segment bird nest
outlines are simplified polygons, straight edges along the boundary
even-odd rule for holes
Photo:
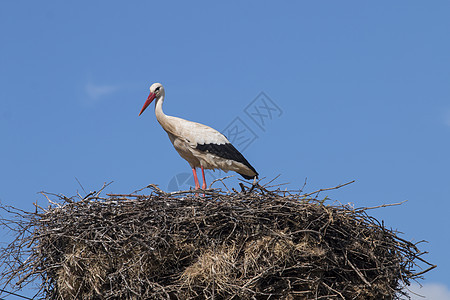
[[[274,191],[258,186],[250,193],[245,186],[241,192],[223,192],[219,190],[209,190],[197,195],[192,191],[166,193],[153,185],[150,195],[132,194],[128,195],[110,194],[104,197],[97,192],[78,199],[46,194],[51,204],[48,208],[37,207],[36,212],[26,212],[11,208],[2,207],[17,217],[3,220],[3,224],[16,231],[16,240],[1,250],[2,284],[21,286],[42,279],[38,295],[45,299],[368,299],[399,299],[407,297],[404,287],[434,267],[425,261],[416,245],[404,240],[367,213],[369,208],[355,209],[346,205],[327,205],[316,197],[321,190],[313,193]]]

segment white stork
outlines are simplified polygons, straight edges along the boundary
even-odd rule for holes
[[[176,117],[165,115],[162,108],[165,94],[164,87],[159,83],[155,83],[150,86],[150,93],[139,114],[139,117],[155,98],[155,114],[158,121],[162,127],[167,133],[174,147],[181,157],[185,159],[191,166],[195,182],[195,188],[200,189],[196,168],[201,168],[203,180],[202,190],[207,188],[205,177],[204,169],[221,169],[225,171],[235,171],[246,179],[254,179],[253,185],[258,176],[257,172],[244,157],[228,140],[223,134],[208,126],[198,123],[189,121]]]

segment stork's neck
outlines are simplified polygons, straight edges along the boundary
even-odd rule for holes
[[[164,94],[161,95],[161,96],[156,99],[155,106],[155,114],[158,121],[163,127],[167,122],[167,115],[164,114],[162,107],[162,105],[164,101]]]

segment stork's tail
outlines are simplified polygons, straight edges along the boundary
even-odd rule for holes
[[[257,172],[256,175],[251,176],[240,173],[237,174],[241,175],[244,179],[248,180],[253,179],[257,180],[255,179],[257,179],[259,174]]]

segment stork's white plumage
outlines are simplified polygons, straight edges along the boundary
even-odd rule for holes
[[[146,101],[139,114],[139,117],[147,107],[155,100],[155,114],[158,121],[163,128],[167,133],[174,147],[181,157],[185,159],[190,165],[192,169],[195,181],[196,189],[200,189],[196,168],[201,168],[202,172],[203,182],[202,188],[206,189],[206,183],[204,169],[220,169],[226,171],[234,171],[238,173],[246,179],[255,179],[259,176],[257,172],[243,156],[228,140],[223,134],[208,126],[198,123],[189,121],[176,117],[165,115],[162,109],[165,93],[164,87],[159,83],[153,83],[150,88],[150,93]]]

